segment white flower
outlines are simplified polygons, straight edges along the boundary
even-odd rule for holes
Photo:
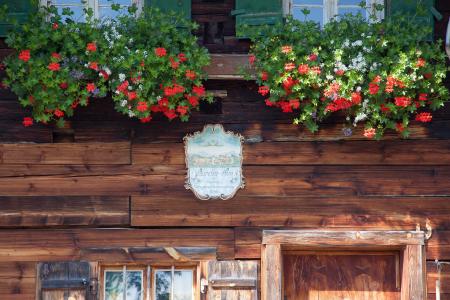
[[[128,86],[128,90],[132,90],[134,88],[131,86],[132,85]]]
[[[126,75],[122,73],[121,74],[120,72],[119,77],[120,82],[122,82],[126,79]]]
[[[129,110],[128,113],[129,117],[134,117],[135,115],[133,111]]]
[[[361,86],[358,86],[356,89],[357,92],[360,92],[362,90]]]
[[[123,107],[125,107],[128,103],[128,101],[126,100],[122,100],[121,105]]]
[[[108,67],[104,66],[106,67],[103,67],[103,70],[109,75],[113,74],[112,73],[111,71]]]

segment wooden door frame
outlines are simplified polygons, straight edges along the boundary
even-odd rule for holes
[[[283,253],[283,249],[295,248],[301,250],[334,250],[338,249],[353,250],[399,250],[403,258],[401,280],[401,300],[424,300],[426,295],[425,260],[424,248],[425,242],[425,233],[421,231],[330,231],[308,230],[264,230],[262,240],[261,267],[261,300],[282,300],[283,290]]]

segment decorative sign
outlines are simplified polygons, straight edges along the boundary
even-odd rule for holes
[[[226,200],[232,198],[239,189],[244,187],[244,180],[242,172],[242,146],[243,138],[241,135],[230,132],[225,132],[221,124],[214,125],[206,125],[201,132],[197,132],[184,138],[187,170],[186,184],[185,187],[193,191],[197,198],[202,200],[217,199]]]

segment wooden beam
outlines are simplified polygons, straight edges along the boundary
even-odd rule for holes
[[[171,257],[175,260],[177,261],[184,262],[190,261],[190,259],[186,257],[176,250],[175,248],[171,247],[164,247],[165,252]]]
[[[401,287],[401,300],[420,300],[425,299],[426,295],[425,292],[426,291],[425,284],[425,267],[423,263],[424,259],[424,247],[421,245],[407,245],[403,252],[402,284]]]
[[[45,165],[66,164],[104,164],[119,165],[131,163],[131,151],[129,142],[119,142],[115,143],[67,143],[45,144],[0,144],[0,163],[5,164],[41,164]]]
[[[278,244],[271,244],[269,245],[262,245],[262,249],[261,286],[261,300],[282,300],[282,259],[281,246]]]
[[[424,233],[413,231],[332,231],[310,230],[263,230],[263,236],[262,243],[267,244],[296,245],[300,247],[316,247],[320,248],[325,247],[356,247],[367,246],[371,247],[376,246],[391,246],[414,245],[424,245]]]

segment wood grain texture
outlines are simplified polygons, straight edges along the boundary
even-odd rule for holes
[[[0,197],[0,228],[9,227],[36,227],[59,226],[125,226],[130,224],[129,215],[129,197],[45,197]]]
[[[315,230],[263,230],[262,244],[270,244],[293,245],[318,248],[327,247],[353,247],[376,246],[393,246],[416,245],[424,245],[425,236],[423,232],[409,231],[337,231]]]
[[[239,191],[236,195],[266,197],[290,197],[300,195],[311,197],[342,196],[380,196],[384,195],[397,196],[445,196],[450,195],[450,188],[448,184],[450,177],[450,168],[443,166],[331,166],[279,166],[274,170],[272,166],[247,166],[244,170],[244,175],[246,179],[246,188]],[[106,166],[74,168],[70,165],[58,165],[54,168],[40,168],[36,166],[31,167],[22,165],[11,171],[11,166],[6,166],[0,170],[0,196],[62,195],[69,196],[83,195],[98,196],[105,195],[118,196],[160,194],[169,194],[174,197],[191,194],[184,189],[185,169],[181,167],[151,166]],[[49,176],[49,172],[55,174],[65,171],[67,175],[55,175]],[[7,175],[10,174],[23,174],[19,177]],[[23,177],[24,173],[35,175]],[[1,176],[4,172],[6,177]]]
[[[0,299],[35,299],[35,290],[36,268],[36,264],[33,262],[5,261],[7,262],[0,262]]]
[[[243,300],[257,300],[258,296],[259,261],[235,261],[212,261],[208,262],[208,290],[207,299],[212,300],[218,299]]]
[[[121,248],[126,251],[130,248],[155,247],[217,247],[217,257],[221,259],[234,257],[234,231],[229,229],[53,229],[49,230],[27,229],[8,230],[0,230],[0,261],[48,261],[81,260],[97,248]],[[117,256],[113,254],[109,259],[106,250],[104,254],[104,261],[114,262]]]
[[[283,256],[284,275],[284,293],[285,299],[292,300],[336,300],[340,299],[365,300],[400,300],[400,287],[396,288],[396,256],[391,254],[379,255],[334,255],[330,253],[326,255],[287,255]]]
[[[42,164],[85,164],[92,165],[111,164],[115,165],[120,164],[131,164],[130,153],[130,144],[126,142],[122,143],[91,143],[87,144],[73,143],[43,144],[0,144],[0,163],[7,164],[33,164],[37,165]]]
[[[450,164],[450,140],[438,140],[425,143],[413,140],[409,141],[357,141],[335,142],[272,142],[248,143],[243,146],[244,165],[372,165],[445,165]],[[132,156],[133,164],[168,165],[185,165],[184,145],[180,143],[162,143],[160,144],[134,144],[132,150]]]
[[[282,299],[283,290],[282,277],[284,273],[282,260],[281,245],[271,244],[269,245],[262,245],[261,248],[262,255],[261,256],[261,300],[275,300]]]
[[[428,219],[433,229],[450,229],[450,209],[448,197],[322,197],[313,198],[309,197],[251,197],[238,195],[232,199],[225,201],[203,201],[196,199],[193,194],[189,194],[172,197],[170,193],[164,194],[153,194],[146,196],[132,196],[131,201],[131,221],[133,226],[196,226],[209,227],[212,223],[216,226],[263,227],[277,226],[284,227],[311,228],[337,228],[415,230],[417,223],[424,227]]]
[[[436,280],[440,279],[441,284],[440,285],[441,299],[447,299],[442,297],[442,294],[450,294],[450,265],[443,263],[440,276],[439,278],[436,265],[434,261],[427,261],[426,267],[427,277],[427,290],[428,294],[435,296],[436,292]]]
[[[401,300],[420,300],[424,298],[426,289],[425,284],[425,278],[424,273],[425,267],[422,262],[423,262],[423,255],[424,247],[421,245],[407,245],[403,253],[402,283],[401,286],[402,293],[401,294]]]

